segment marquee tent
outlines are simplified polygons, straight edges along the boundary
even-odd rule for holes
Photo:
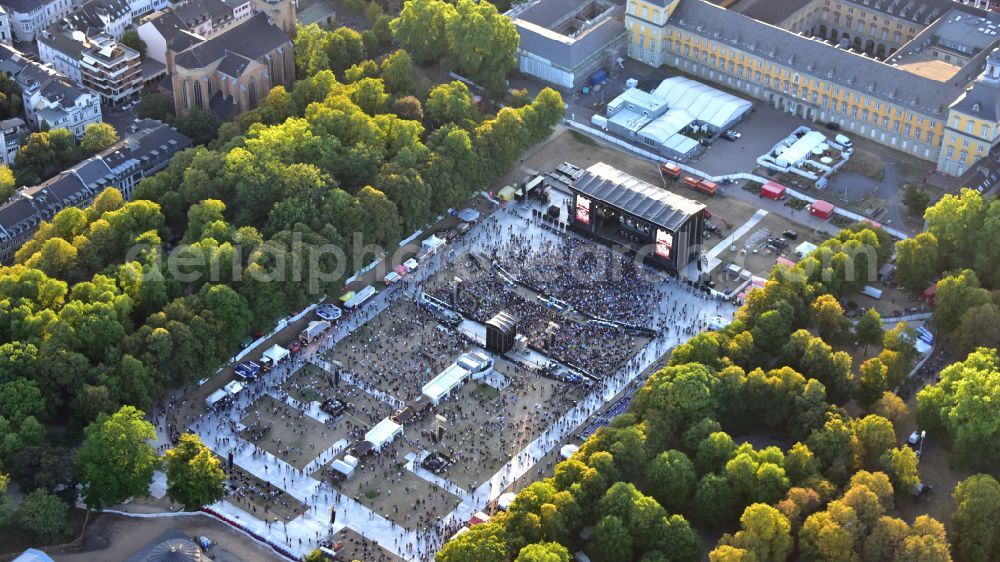
[[[382,420],[366,433],[364,438],[367,442],[371,443],[374,449],[378,451],[391,442],[396,436],[401,434],[404,427],[388,418]]]
[[[263,353],[262,357],[267,360],[269,360],[272,364],[276,364],[290,356],[290,352],[286,349],[278,344],[275,344]]]

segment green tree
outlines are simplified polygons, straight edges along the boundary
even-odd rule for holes
[[[919,460],[912,448],[904,446],[891,449],[885,452],[881,459],[884,470],[890,478],[895,488],[902,493],[911,493],[920,482],[919,472],[917,466]]]
[[[859,381],[855,391],[855,397],[858,402],[863,408],[868,409],[885,394],[887,385],[887,370],[879,358],[875,357],[867,360],[861,364]]]
[[[442,0],[411,0],[405,2],[399,16],[389,23],[394,39],[420,64],[425,64],[442,59],[448,51],[449,46],[446,26],[448,21],[456,17],[456,11],[454,6]]]
[[[206,144],[213,140],[217,135],[220,124],[219,120],[211,113],[199,108],[194,108],[187,113],[189,114],[175,120],[175,125],[178,131],[191,138],[195,145]]]
[[[33,133],[29,138],[27,143],[18,151],[14,161],[14,170],[18,185],[35,185],[51,177],[61,170],[79,161],[79,150],[74,136],[67,129],[54,129],[46,132]]]
[[[986,406],[1000,400],[1000,360],[995,349],[981,348],[968,356],[965,361],[955,363],[942,370],[937,384],[924,387],[917,395],[917,418],[920,426],[931,432],[942,427],[953,436],[956,459],[964,465],[992,469],[1000,460],[1000,410]]]
[[[741,530],[732,536],[723,536],[720,544],[728,544],[752,553],[758,562],[782,562],[786,560],[792,549],[791,525],[782,513],[769,505],[757,503],[747,507],[740,518]]]
[[[521,549],[514,562],[569,562],[570,558],[567,548],[556,542],[548,542],[546,543],[537,543],[528,545]]]
[[[348,27],[340,27],[328,33],[328,42],[326,46],[326,55],[329,62],[329,67],[335,74],[340,75],[351,66],[364,59],[364,44],[360,33]]]
[[[174,106],[172,101],[169,96],[156,92],[151,92],[143,97],[137,108],[137,115],[141,118],[146,118],[164,121],[171,119],[174,115]]]
[[[923,291],[936,276],[938,269],[938,240],[931,232],[922,232],[911,238],[903,239],[897,243],[896,276],[902,286],[912,291]]]
[[[694,465],[685,453],[675,450],[670,450],[662,453],[653,458],[647,466],[645,475],[650,494],[662,505],[669,510],[675,512],[681,512],[685,511],[691,498],[694,493],[697,482],[697,476]]]
[[[457,81],[437,85],[429,92],[425,107],[425,114],[434,126],[441,126],[447,123],[455,123],[461,126],[465,123],[474,121],[475,112],[473,107],[471,94],[468,88],[464,83]]]
[[[488,2],[477,3],[472,0],[458,0],[454,9],[457,17],[445,17],[445,28],[449,46],[448,60],[452,66],[475,83],[480,85],[491,98],[500,99],[506,94],[506,74],[517,66],[516,52],[519,42],[519,36],[511,20],[499,13],[494,5]]]
[[[20,116],[23,104],[22,99],[22,93],[20,87],[9,74],[5,73],[0,76],[0,119],[6,119]]]
[[[0,385],[0,414],[13,424],[18,425],[27,417],[43,418],[46,408],[45,401],[36,382],[23,378],[19,378]]]
[[[94,123],[87,126],[81,141],[81,148],[84,153],[90,155],[96,154],[110,147],[118,142],[118,137],[114,127],[106,123]]]
[[[938,241],[939,271],[972,266],[974,255],[980,251],[978,244],[983,227],[986,207],[980,194],[974,190],[963,188],[958,196],[947,194],[924,213],[928,232],[934,235]]]
[[[952,336],[956,352],[967,354],[980,347],[991,348],[1000,348],[1000,332],[997,328],[1000,324],[1000,307],[992,303],[987,303],[969,309],[962,315],[961,319]]]
[[[13,503],[7,489],[9,484],[10,477],[0,472],[0,529],[1,529],[8,525],[13,511]]]
[[[961,482],[954,488],[953,499],[956,507],[952,516],[953,528],[953,544],[958,560],[965,562],[986,562],[1000,558],[1000,485],[991,475],[977,474]]]
[[[35,539],[48,542],[53,540],[67,531],[66,512],[68,507],[62,500],[40,487],[25,496],[15,515],[19,527],[34,537]]]
[[[857,466],[869,470],[878,468],[882,455],[896,443],[895,432],[891,421],[876,415],[869,415],[853,422],[854,443],[854,454]]]
[[[609,515],[602,518],[595,527],[590,542],[590,548],[596,562],[613,562],[632,559],[633,553],[633,538],[625,524],[619,516]]]
[[[922,218],[930,202],[930,196],[927,191],[921,189],[913,186],[907,186],[903,191],[903,202],[910,210],[915,215]]]
[[[884,334],[881,317],[876,308],[869,308],[858,321],[855,327],[855,334],[859,341],[865,345],[865,354],[869,345],[877,345],[882,342]]]
[[[132,497],[147,495],[154,471],[159,463],[152,446],[147,442],[156,438],[154,426],[143,419],[143,413],[132,406],[124,406],[113,415],[102,414],[84,430],[84,441],[77,454],[77,462],[80,468],[84,486],[83,497],[89,509],[102,509],[106,506],[120,503]]]
[[[16,181],[13,171],[6,165],[0,165],[0,204],[2,204],[8,200],[15,192]]]
[[[218,458],[204,445],[196,434],[186,433],[181,436],[177,445],[165,453],[163,462],[167,478],[167,495],[172,501],[182,504],[187,511],[193,511],[217,501],[223,497],[225,476]]]
[[[415,92],[415,84],[412,73],[412,59],[406,51],[398,50],[387,56],[381,63],[380,76],[384,83],[386,90],[396,97],[411,95]]]
[[[828,294],[818,296],[811,306],[812,317],[821,337],[830,344],[835,344],[842,341],[849,322],[844,315],[843,309],[835,297]]]
[[[331,42],[331,34],[316,23],[303,26],[297,25],[294,43],[295,60],[299,78],[308,78],[322,71],[330,71],[330,60],[327,53],[327,49]]]
[[[138,52],[142,60],[146,59],[147,46],[143,40],[139,36],[137,29],[133,28],[125,31],[122,36],[120,42],[124,45]]]

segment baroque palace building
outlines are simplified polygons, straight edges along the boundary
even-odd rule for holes
[[[627,56],[656,67],[665,65],[759,99],[774,107],[813,121],[833,124],[844,130],[937,164],[938,171],[959,177],[1000,142],[1000,14],[950,0],[742,0],[729,10],[703,0],[627,0],[624,21],[628,33]]]

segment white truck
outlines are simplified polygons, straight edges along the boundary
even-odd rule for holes
[[[299,339],[303,345],[307,345],[331,327],[331,323],[325,320],[319,320],[317,321],[310,321],[307,327],[300,332]]]

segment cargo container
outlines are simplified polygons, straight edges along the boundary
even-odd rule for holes
[[[660,164],[660,170],[663,175],[671,178],[676,179],[680,178],[682,171],[680,167],[676,164],[672,162],[664,162]]]
[[[710,196],[714,196],[717,191],[717,185],[713,182],[709,180],[696,178],[692,176],[688,176],[683,179],[683,183],[697,190]]]

